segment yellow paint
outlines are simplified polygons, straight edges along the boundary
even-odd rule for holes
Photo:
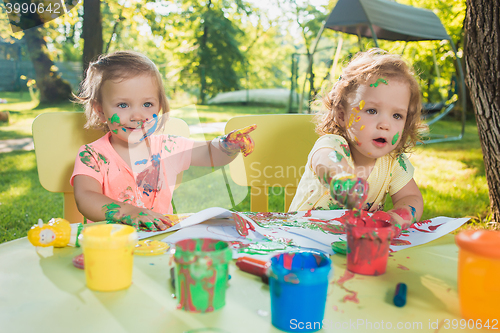
[[[357,122],[359,122],[361,119],[360,115],[359,117],[358,115],[355,120]]]
[[[134,253],[135,255],[150,256],[151,256],[163,254],[169,249],[169,245],[164,242],[156,240],[142,240],[137,243]]]
[[[363,130],[365,127],[365,125],[362,125],[360,128],[360,130]]]
[[[354,120],[354,116],[355,115],[351,114],[349,119],[348,128],[352,126]]]
[[[113,291],[128,288],[132,282],[133,253],[137,240],[137,234],[136,229],[128,225],[114,224],[105,224],[92,226],[85,228],[81,235],[83,235],[82,244],[84,256],[84,263],[87,287],[90,289],[100,291]]]
[[[363,109],[365,105],[365,101],[363,100],[361,100],[359,106],[360,110],[362,110]]]

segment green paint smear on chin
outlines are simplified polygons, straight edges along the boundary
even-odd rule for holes
[[[395,145],[397,141],[399,138],[399,132],[397,132],[392,139],[392,145]]]

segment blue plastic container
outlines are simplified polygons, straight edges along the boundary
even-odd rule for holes
[[[331,266],[331,261],[327,256],[313,253],[284,253],[271,258],[270,284],[272,323],[278,329],[289,332],[314,332],[322,329]]]

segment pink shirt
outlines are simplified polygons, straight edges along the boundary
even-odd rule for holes
[[[181,137],[169,135],[150,135],[151,154],[149,159],[133,162],[140,170],[134,172],[116,152],[109,141],[110,132],[92,143],[80,147],[75,163],[74,170],[70,180],[72,186],[75,175],[85,175],[94,178],[101,184],[104,195],[116,200],[152,210],[164,214],[169,214],[173,212],[171,202],[177,175],[190,167],[191,159],[191,154],[194,141]]]

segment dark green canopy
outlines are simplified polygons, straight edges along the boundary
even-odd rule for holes
[[[325,27],[330,29],[360,36],[374,38],[373,33],[375,33],[375,38],[396,41],[445,40],[451,40],[440,20],[432,11],[405,5],[394,2],[381,0],[339,0],[326,22]]]

